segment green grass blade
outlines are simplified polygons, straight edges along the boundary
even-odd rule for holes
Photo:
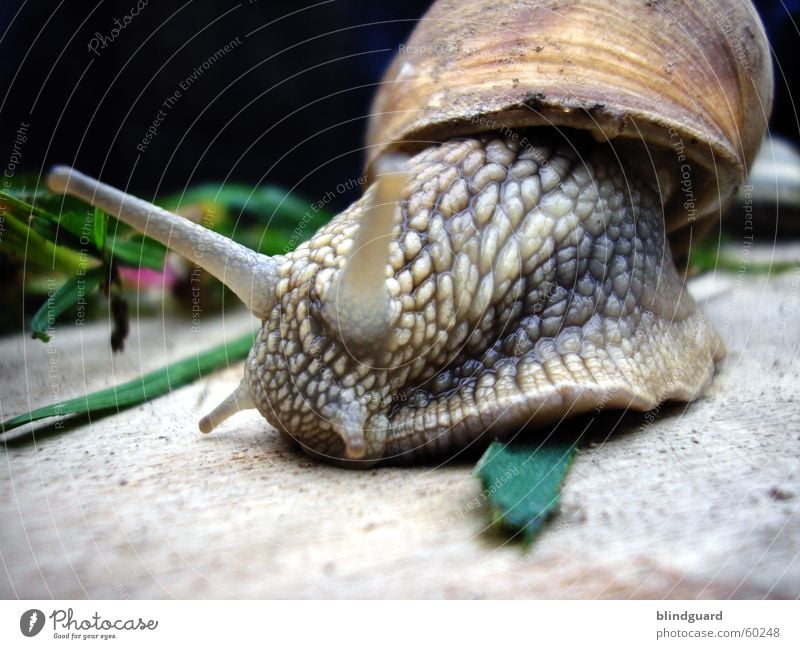
[[[1,249],[11,254],[23,257],[25,261],[45,269],[62,271],[69,275],[76,275],[81,269],[85,269],[87,262],[87,257],[71,249],[53,243],[43,237],[26,223],[9,213],[4,215],[4,225],[9,236],[5,236],[0,239]],[[96,262],[90,256],[91,263]]]
[[[63,312],[83,298],[101,283],[107,275],[106,269],[101,267],[93,269],[85,274],[76,276],[68,280],[51,296],[47,299],[34,316],[31,323],[32,336],[45,342],[49,341],[50,337],[47,332],[49,328]]]
[[[0,199],[8,204],[12,207],[26,216],[30,215],[42,217],[58,223],[58,217],[55,215],[18,197],[6,191],[0,191]]]
[[[266,218],[274,215],[279,223],[295,223],[311,216],[324,223],[331,219],[333,215],[322,209],[316,208],[312,209],[307,201],[288,192],[284,189],[273,185],[266,185],[255,188],[235,183],[229,183],[221,186],[211,183],[206,183],[188,189],[184,192],[166,197],[158,203],[169,209],[175,209],[182,205],[204,202],[214,203],[236,212],[250,211],[259,213]]]
[[[317,229],[331,220],[334,215],[320,205],[314,205],[282,188],[272,185],[267,185],[254,188],[234,183],[220,185],[209,183],[189,188],[183,193],[171,195],[157,202],[169,210],[178,210],[189,205],[213,205],[215,217],[214,229],[224,235],[263,254],[282,254],[309,238]]]
[[[106,245],[109,252],[109,257],[114,263],[135,268],[147,268],[159,271],[163,270],[166,253],[166,248],[154,240],[135,235],[129,239],[113,236],[106,238]]]
[[[145,267],[156,270],[162,270],[166,252],[164,246],[152,239],[141,235],[114,219],[114,237],[108,237],[109,216],[97,208],[76,209],[72,201],[59,214],[54,213],[11,194],[0,191],[0,199],[12,218],[16,218],[28,242],[28,255],[33,255],[32,261],[47,268],[53,268],[52,257],[55,251],[57,267],[67,271],[69,263],[77,267],[78,257],[90,255],[93,260],[102,257],[102,251],[107,250],[113,260],[118,263],[135,267]],[[43,191],[38,197],[46,204],[54,198],[62,198]],[[87,250],[89,241],[95,246]],[[74,270],[68,274],[76,274]]]
[[[94,218],[89,212],[82,210],[63,209],[57,214],[7,192],[0,192],[0,199],[8,205],[20,216],[27,218],[32,217],[33,225],[44,222],[60,228],[72,235],[79,241],[81,237],[87,236],[92,233],[95,227]]]
[[[540,531],[546,521],[555,512],[560,496],[561,484],[573,460],[577,442],[552,438],[542,444],[517,442],[505,443],[494,441],[481,458],[475,468],[475,475],[480,479],[491,510],[493,523],[511,533],[521,533],[524,541],[529,544]]]
[[[97,250],[103,250],[105,243],[107,219],[105,213],[98,208],[95,208],[93,218],[93,230],[94,242]]]
[[[4,432],[21,425],[51,417],[69,415],[89,415],[96,417],[115,413],[121,409],[129,407],[154,399],[200,378],[231,363],[244,359],[253,345],[253,334],[249,333],[240,337],[217,346],[199,354],[168,365],[115,387],[105,389],[79,397],[36,409],[0,423],[0,430]]]

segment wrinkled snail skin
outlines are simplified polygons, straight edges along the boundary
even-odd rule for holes
[[[267,318],[245,366],[252,399],[264,416],[311,452],[329,458],[405,461],[440,457],[527,423],[540,424],[593,409],[598,404],[646,411],[666,399],[694,400],[709,382],[724,351],[720,341],[687,294],[673,264],[663,228],[662,188],[649,160],[623,170],[612,147],[588,142],[580,154],[558,135],[541,131],[527,135],[532,145],[522,150],[518,141],[490,136],[453,140],[427,149],[409,161],[409,180],[401,195],[385,273],[395,317],[380,352],[357,357],[343,344],[323,315],[342,263],[349,256],[369,194],[288,255],[280,271],[276,306]],[[349,452],[345,440],[363,435],[358,454]]]
[[[245,364],[245,377],[233,393],[199,423],[206,433],[239,410],[254,407],[283,434],[311,454],[347,467],[442,458],[528,425],[542,425],[600,407],[647,410],[666,400],[691,401],[703,394],[724,354],[722,343],[686,291],[673,261],[699,232],[713,224],[735,195],[763,137],[772,101],[771,63],[764,31],[750,2],[723,0],[634,3],[629,0],[487,3],[476,0],[437,0],[388,71],[375,100],[368,133],[367,171],[373,181],[363,197],[295,250],[281,257],[266,257],[66,167],[54,168],[47,180],[53,190],[77,195],[189,258],[225,282],[264,323]]]

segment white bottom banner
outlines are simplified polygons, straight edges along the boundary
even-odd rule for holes
[[[0,647],[88,646],[141,647],[226,646],[230,647],[327,646],[402,648],[419,645],[464,646],[480,648],[562,646],[574,643],[592,647],[703,646],[736,647],[800,647],[799,621],[800,605],[797,601],[453,601],[144,601],[0,601]]]

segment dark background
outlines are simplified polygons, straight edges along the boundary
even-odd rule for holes
[[[387,64],[431,1],[427,0],[376,3],[363,0],[337,0],[313,6],[319,0],[235,2],[192,0],[184,3],[153,0],[97,56],[87,50],[95,31],[107,37],[115,26],[136,4],[136,0],[102,0],[98,3],[2,0],[0,7],[0,160],[10,156],[19,125],[29,123],[20,169],[39,175],[50,163],[66,163],[147,197],[168,193],[205,180],[236,180],[252,184],[272,182],[317,201],[332,187],[361,175],[366,117],[373,92]],[[797,140],[798,32],[791,15],[797,16],[800,0],[786,3],[767,1],[757,2],[776,53],[776,104],[772,130]],[[243,43],[203,73],[166,116],[144,154],[136,149],[169,94],[214,52],[238,36]],[[341,208],[360,194],[359,189],[337,196],[334,207]]]

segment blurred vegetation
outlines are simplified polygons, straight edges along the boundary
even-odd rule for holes
[[[224,288],[216,279],[166,251],[163,245],[134,231],[130,227],[72,197],[53,194],[33,178],[23,178],[0,194],[0,213],[3,218],[3,231],[0,240],[0,268],[5,271],[4,309],[0,311],[0,334],[19,330],[23,325],[37,338],[48,341],[47,329],[60,317],[85,319],[97,314],[106,299],[114,322],[111,337],[113,349],[122,349],[127,328],[128,298],[134,295],[137,309],[161,308],[166,298],[173,309],[189,309],[191,292],[201,295],[203,312],[221,309]],[[236,184],[205,184],[156,201],[160,205],[265,254],[282,254],[297,246],[331,218],[330,214],[274,185],[254,188]]]
[[[192,300],[185,297],[202,294],[202,309],[209,312],[222,307],[223,285],[216,279],[168,252],[163,245],[138,233],[116,219],[76,199],[52,194],[33,179],[23,179],[19,185],[0,192],[0,211],[3,227],[0,243],[0,269],[6,270],[5,302],[1,322],[3,329],[18,331],[22,320],[33,337],[47,342],[58,318],[89,318],[100,311],[99,304],[107,301],[112,323],[111,344],[114,350],[122,349],[128,329],[128,297],[140,308],[163,308],[165,298],[174,297],[170,304],[177,309],[187,309]],[[242,185],[203,185],[157,200],[158,204],[265,254],[281,254],[295,248],[332,217],[329,213],[273,185],[253,189]],[[101,417],[155,398],[229,364],[243,359],[252,345],[251,333],[163,367],[121,385],[45,406],[0,423],[1,432],[48,417]],[[152,292],[153,300],[142,299]]]

